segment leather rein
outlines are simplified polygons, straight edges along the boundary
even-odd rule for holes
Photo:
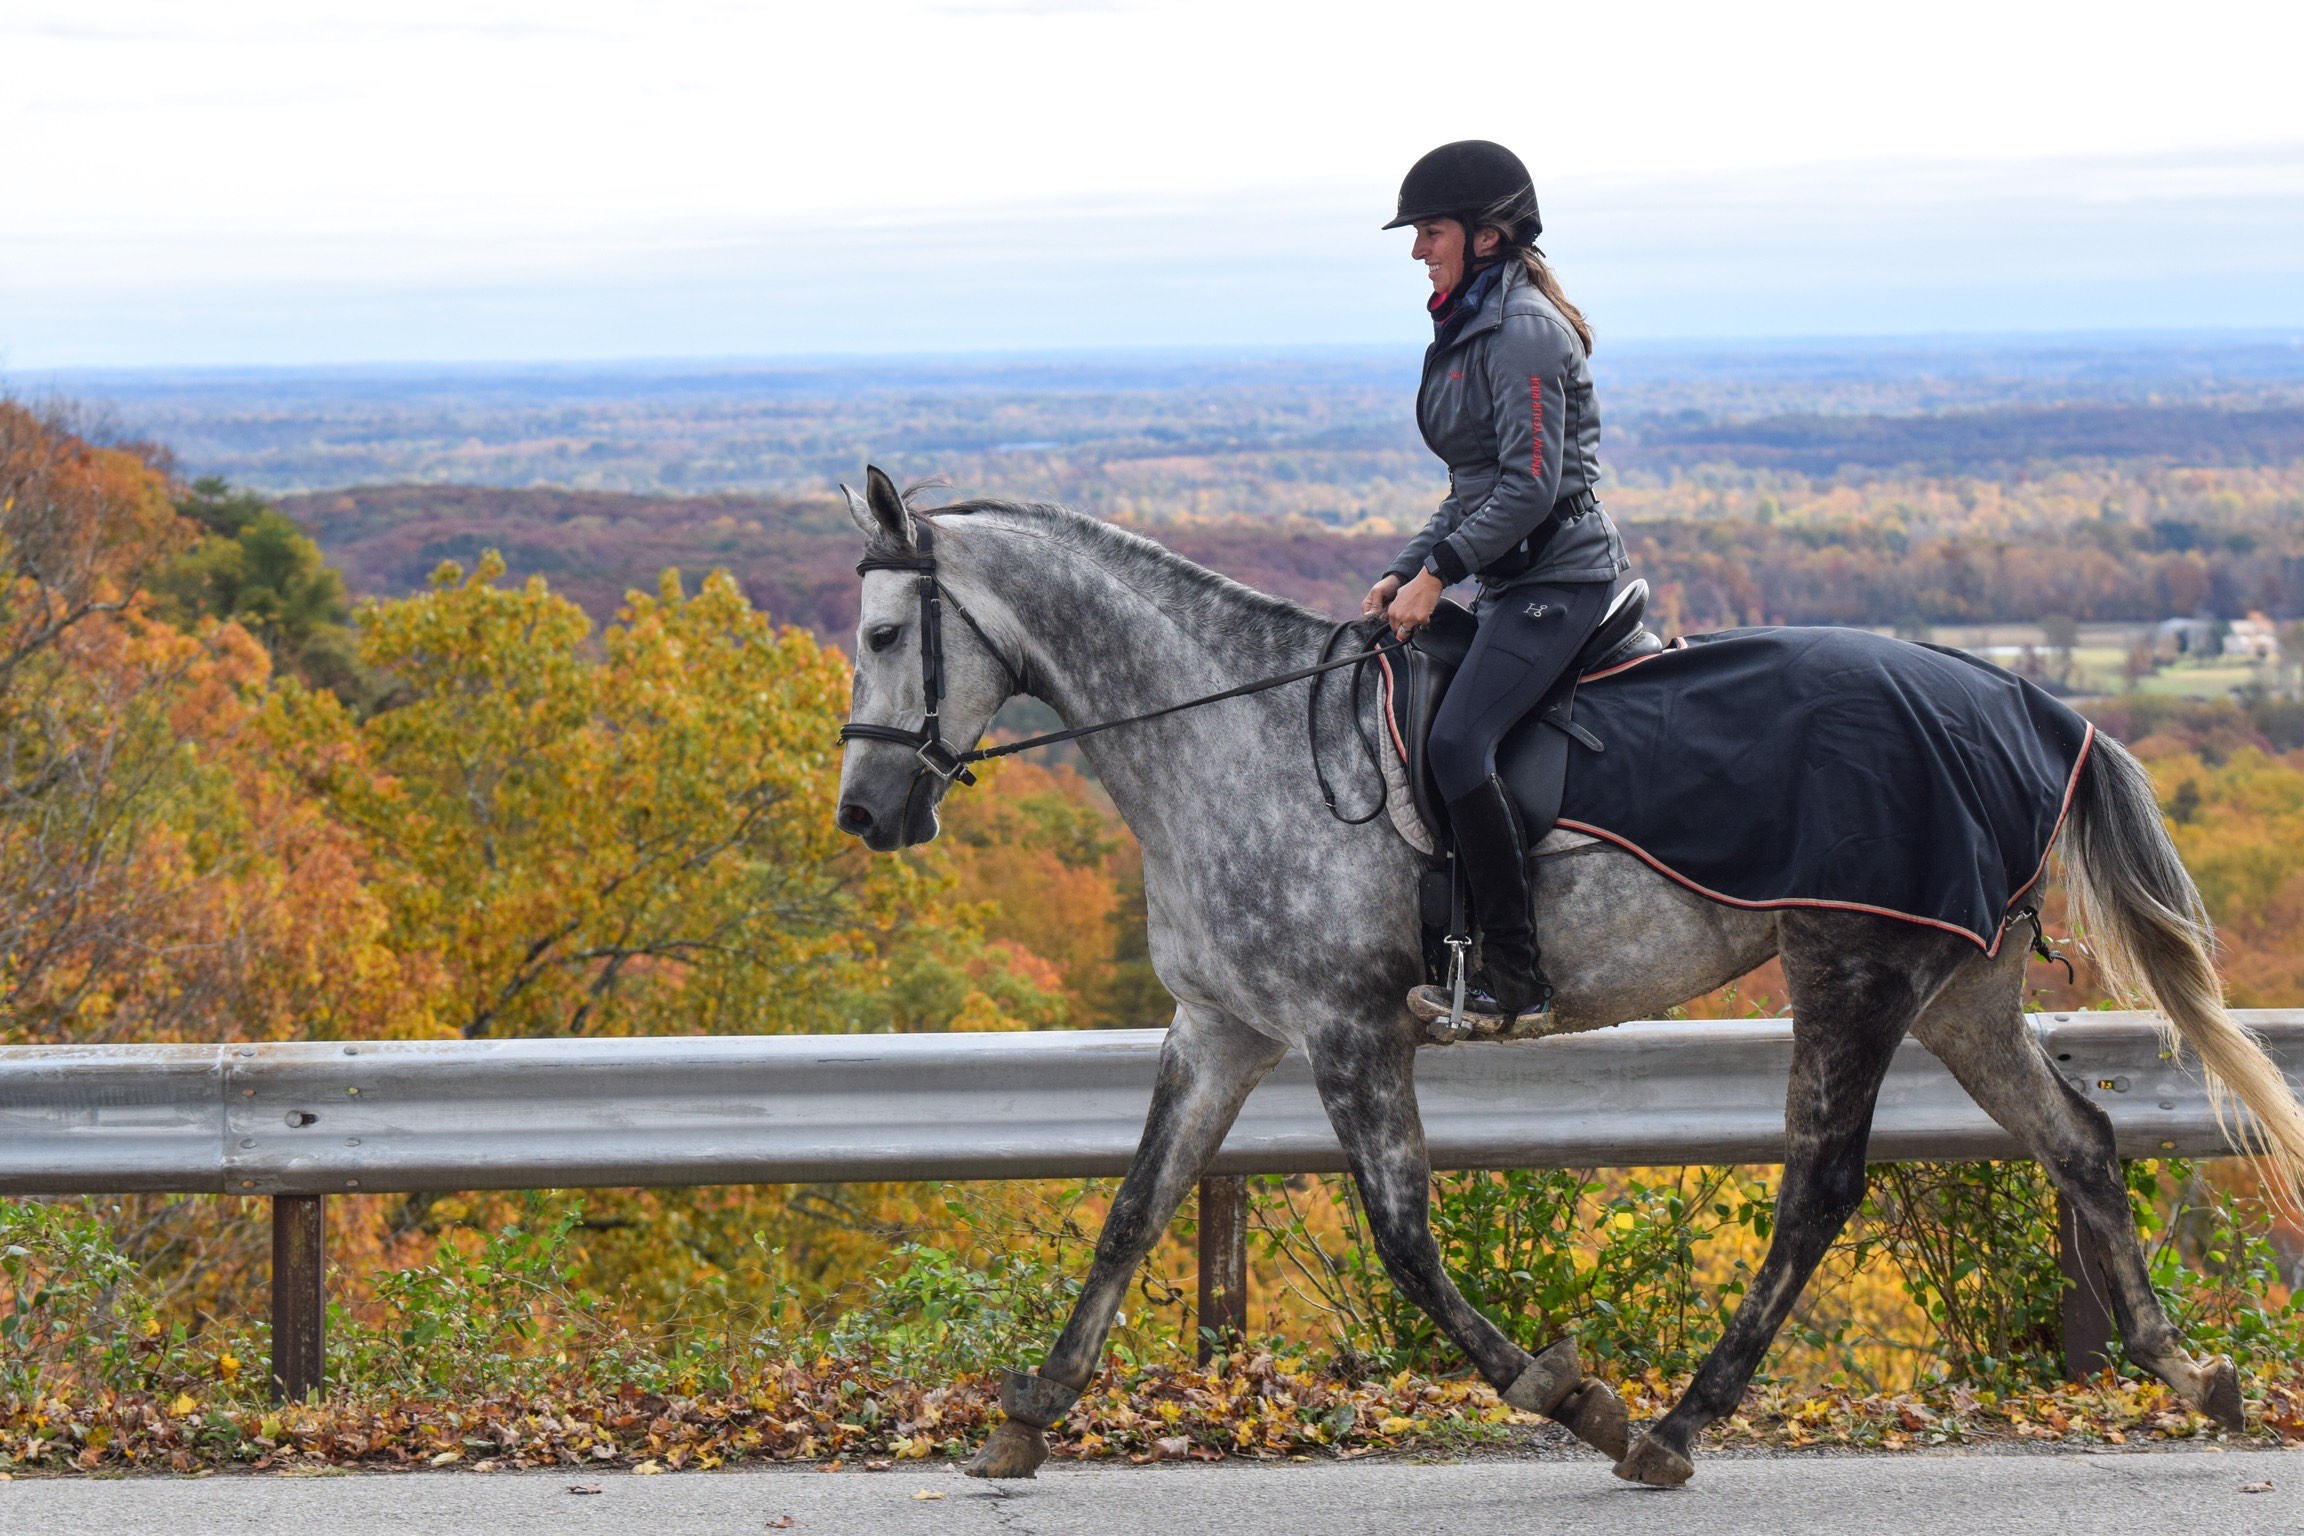
[[[960,616],[1004,673],[1011,696],[1027,693],[1023,673],[1009,663],[981,625],[939,579],[930,523],[916,523],[916,552],[904,555],[868,555],[855,566],[860,577],[876,570],[909,571],[916,576],[919,603],[924,710],[922,724],[914,729],[849,721],[839,728],[839,741],[864,740],[886,742],[911,748],[919,762],[907,803],[932,775],[939,782],[977,783],[970,765],[1085,737],[1313,678],[1306,716],[1315,776],[1329,812],[1348,825],[1362,825],[1384,811],[1386,800],[1376,742],[1358,719],[1363,670],[1372,659],[1400,649],[1404,643],[1382,634],[1361,650],[1341,657],[1331,656],[1338,639],[1355,626],[1347,622],[1333,626],[1315,664],[1127,717],[1042,734],[1010,743],[955,752],[942,736],[941,704],[946,694],[942,612],[946,603]],[[1354,723],[1372,765],[1379,765],[1379,793],[1375,807],[1362,816],[1345,816],[1322,767],[1317,732],[1318,678],[1346,667],[1355,668],[1352,692]]]

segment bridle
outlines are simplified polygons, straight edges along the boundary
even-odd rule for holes
[[[884,741],[912,748],[921,766],[914,777],[916,788],[923,773],[973,786],[977,779],[967,765],[995,754],[982,750],[956,754],[942,739],[940,706],[945,694],[945,660],[942,633],[942,605],[948,601],[1006,674],[1010,695],[1024,691],[1022,681],[965,606],[944,588],[938,576],[931,525],[922,519],[915,524],[915,551],[906,555],[867,555],[855,566],[859,577],[876,570],[901,570],[916,573],[919,603],[924,711],[922,726],[914,730],[850,721],[839,727],[840,742],[858,739]]]
[[[1400,649],[1402,643],[1381,631],[1364,649],[1339,657],[1332,656],[1337,640],[1355,626],[1340,622],[1330,632],[1315,664],[1128,717],[1047,733],[1014,742],[956,752],[943,740],[941,714],[946,678],[941,609],[947,604],[960,616],[1004,673],[1010,696],[1029,692],[1025,672],[1010,664],[966,606],[940,582],[931,525],[924,518],[915,522],[915,550],[905,554],[867,554],[856,566],[859,577],[877,570],[908,571],[916,576],[920,618],[923,723],[916,729],[849,721],[839,727],[840,742],[862,739],[910,747],[918,762],[905,800],[908,820],[914,798],[929,782],[976,784],[970,765],[1084,737],[1323,675],[1347,667],[1362,669],[1379,655]],[[1321,765],[1317,728],[1318,684],[1315,680],[1306,712],[1316,779],[1329,812],[1349,825],[1361,825],[1383,811],[1386,799],[1380,768],[1377,804],[1363,816],[1345,817]],[[1352,689],[1355,725],[1371,765],[1378,765],[1378,745],[1357,719],[1362,673],[1355,669]]]

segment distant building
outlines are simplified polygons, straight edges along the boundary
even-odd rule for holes
[[[2261,613],[2252,612],[2247,617],[2231,622],[2222,644],[2223,653],[2228,656],[2243,657],[2254,662],[2272,662],[2278,659],[2280,649],[2277,626]]]
[[[2212,620],[2192,618],[2167,619],[2158,625],[2155,636],[2155,651],[2163,657],[2196,656],[2208,653],[2214,646],[2216,626]]]

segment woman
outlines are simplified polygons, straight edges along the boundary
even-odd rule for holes
[[[1553,684],[1594,629],[1627,565],[1620,534],[1595,497],[1599,427],[1588,362],[1592,334],[1533,244],[1542,229],[1530,176],[1519,158],[1501,145],[1475,140],[1446,144],[1415,163],[1401,186],[1393,227],[1415,226],[1414,256],[1428,267],[1435,338],[1426,355],[1417,415],[1425,442],[1449,467],[1450,491],[1433,517],[1365,597],[1364,613],[1383,616],[1402,639],[1427,625],[1445,586],[1478,580],[1478,634],[1435,719],[1427,749],[1482,931],[1482,964],[1468,991],[1467,1012],[1489,1023],[1541,1014],[1552,992],[1540,968],[1522,832],[1513,800],[1494,768],[1497,745]]]

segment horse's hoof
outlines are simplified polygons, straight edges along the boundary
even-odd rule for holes
[[[1628,1412],[1620,1396],[1606,1383],[1595,1377],[1586,1377],[1553,1411],[1553,1417],[1582,1441],[1607,1455],[1614,1462],[1624,1462],[1629,1450]]]
[[[1571,1392],[1578,1388],[1585,1378],[1573,1339],[1565,1336],[1556,1340],[1533,1358],[1517,1378],[1500,1395],[1506,1404],[1519,1410],[1552,1416]]]
[[[1034,1478],[1037,1469],[1049,1456],[1043,1430],[1011,1420],[1001,1424],[962,1469],[971,1477],[1001,1479]]]
[[[1692,1475],[1694,1469],[1688,1459],[1649,1436],[1637,1442],[1613,1469],[1616,1476],[1651,1487],[1672,1488],[1682,1486]]]
[[[2243,1433],[2245,1429],[2245,1412],[2237,1371],[2230,1357],[2220,1356],[2209,1362],[2202,1372],[2200,1397],[2195,1406],[2221,1428],[2232,1433]]]

